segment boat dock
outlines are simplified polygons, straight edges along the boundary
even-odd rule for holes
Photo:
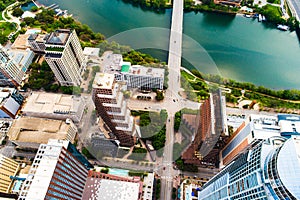
[[[53,10],[59,7],[59,5],[55,4],[53,4],[47,7],[44,8],[49,9]]]

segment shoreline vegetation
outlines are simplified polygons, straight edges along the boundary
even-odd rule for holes
[[[299,31],[299,23],[294,16],[287,19],[282,18],[282,13],[279,7],[270,4],[260,7],[257,5],[253,5],[254,0],[242,0],[241,6],[246,6],[253,9],[253,13],[261,14],[265,16],[267,20],[266,23],[276,28],[278,24],[286,25],[290,27],[290,31],[297,30],[297,35]],[[194,0],[184,0],[184,12],[190,12],[194,11],[195,13],[202,12],[210,12],[230,15],[243,14],[252,14],[246,12],[241,11],[238,7],[234,6],[215,4],[213,0],[199,0],[199,3],[195,4]],[[125,3],[130,4],[136,7],[140,7],[143,10],[148,10],[153,11],[157,13],[165,13],[165,10],[172,8],[172,0],[121,0]],[[274,0],[268,0],[269,3],[279,3]],[[286,5],[288,11],[290,16],[291,14],[287,5]]]
[[[218,86],[229,88],[232,92],[225,95],[228,102],[236,103],[241,94],[242,89],[246,92],[244,96],[245,99],[255,100],[262,105],[264,110],[271,108],[281,112],[292,112],[291,109],[300,111],[300,90],[290,89],[292,90],[272,90],[261,86],[257,86],[251,83],[245,83],[223,78],[217,75],[207,75],[195,70],[190,70],[193,75],[189,74],[182,75],[182,80],[185,79],[185,84],[188,81],[193,90],[198,90],[197,96],[201,97],[197,100],[202,100],[208,98],[208,93],[207,82],[215,83]],[[35,18],[25,18],[21,24],[22,29],[18,33],[25,33],[27,28],[40,28],[45,32],[50,32],[60,28],[66,28],[75,29],[76,32],[80,40],[82,47],[97,47],[101,48],[100,54],[109,50],[115,53],[120,53],[124,56],[124,60],[130,61],[134,64],[148,65],[149,66],[165,67],[166,63],[162,62],[151,56],[132,49],[128,46],[124,46],[120,45],[116,42],[107,42],[103,34],[93,32],[90,27],[70,17],[56,17],[53,11],[41,8],[42,12],[38,13]],[[45,89],[49,91],[57,92],[57,90],[70,92],[68,88],[59,88],[58,85],[48,86],[53,82],[52,78],[48,81],[41,81],[42,78],[37,73],[33,73],[30,77],[28,86],[36,83],[39,85],[31,89]],[[45,68],[46,73],[50,73],[45,64],[40,66],[34,63],[30,70],[38,71]],[[80,88],[75,89],[79,92]]]

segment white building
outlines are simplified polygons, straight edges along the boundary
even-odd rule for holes
[[[11,49],[13,50],[8,51],[2,47],[0,44],[0,85],[5,86],[18,86],[22,84],[22,80],[30,64],[31,64],[34,57],[34,53],[29,49],[23,50]]]
[[[85,67],[85,58],[78,38],[76,34],[75,30],[63,29],[59,29],[49,35],[47,39],[45,44],[46,48],[45,51],[46,53],[45,58],[50,67],[54,73],[56,77],[62,86],[79,86],[82,80],[81,74]]]
[[[26,100],[26,102],[21,111],[25,116],[39,117],[44,118],[64,120],[68,119],[68,118],[75,122],[79,122],[83,115],[85,104],[83,97],[79,97],[72,95],[68,95],[52,93],[38,92],[32,92],[30,96]]]
[[[151,89],[153,88],[158,89],[163,89],[165,69],[161,68],[146,67],[138,65],[133,65],[129,62],[124,62],[121,54],[109,54],[105,59],[103,66],[103,71],[106,73],[114,74],[117,81],[126,82],[128,88]]]
[[[121,69],[121,73],[117,74],[116,72],[115,77],[117,81],[123,81],[127,83],[127,87],[131,88],[148,89],[163,89],[164,79],[164,75],[165,69],[159,68],[143,67],[145,66],[136,65],[130,66],[132,65],[128,62],[123,62],[122,65]]]
[[[144,177],[143,186],[144,184],[142,198],[144,200],[152,200],[153,198],[153,193],[154,177],[154,173],[148,173],[147,176]]]
[[[1,88],[0,86],[0,118],[15,118],[23,102],[24,98],[23,96],[19,94],[17,90],[13,88]]]
[[[38,150],[29,172],[28,176],[22,187],[22,190],[19,195],[19,200],[38,200],[54,198],[57,199],[70,199],[79,200],[81,199],[85,184],[87,179],[88,171],[82,159],[87,160],[77,152],[73,152],[72,145],[68,141],[56,140],[49,140],[48,144],[41,144]]]

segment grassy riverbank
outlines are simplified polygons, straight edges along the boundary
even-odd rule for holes
[[[182,71],[182,76],[192,89],[188,90],[184,88],[186,93],[190,92],[194,94],[199,100],[206,99],[207,95],[208,88],[219,87],[225,88],[228,92],[226,94],[226,101],[233,105],[237,105],[239,99],[246,100],[255,100],[260,105],[260,110],[278,112],[291,113],[300,114],[300,91],[295,89],[277,90],[272,90],[268,88],[261,86],[257,86],[251,83],[242,82],[238,82],[234,80],[224,78],[218,75],[211,75],[203,74],[196,70],[191,70],[192,75]],[[203,92],[199,93],[197,92],[203,90]],[[242,90],[245,93],[242,96]]]

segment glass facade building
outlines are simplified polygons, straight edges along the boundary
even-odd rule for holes
[[[242,153],[208,182],[204,185],[202,189],[198,194],[198,200],[233,200],[238,199],[240,200],[251,199],[259,200],[257,199],[273,200],[288,199],[292,200],[296,199],[300,199],[300,162],[299,158],[300,154],[300,136],[293,136],[289,139],[281,137],[275,137],[265,140],[258,140],[254,142],[252,146]]]

